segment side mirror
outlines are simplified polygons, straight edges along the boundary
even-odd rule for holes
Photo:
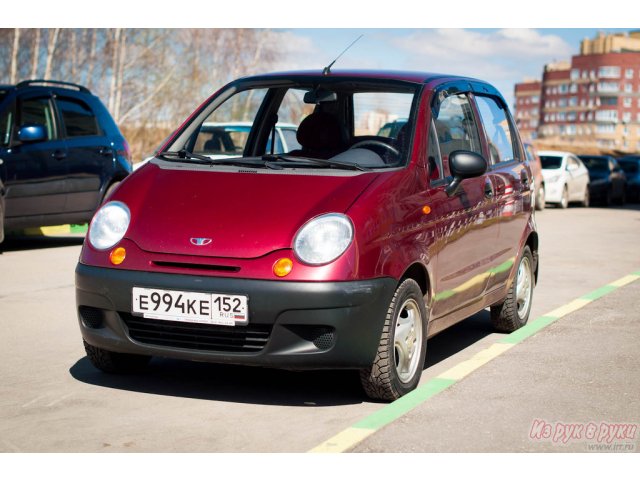
[[[44,126],[40,124],[32,123],[26,123],[21,126],[18,131],[18,140],[25,143],[30,143],[43,141],[47,139],[47,133]]]
[[[449,155],[449,165],[453,178],[452,182],[446,187],[445,191],[448,196],[453,196],[457,191],[463,179],[478,177],[486,173],[489,165],[482,155],[470,151],[456,150]]]

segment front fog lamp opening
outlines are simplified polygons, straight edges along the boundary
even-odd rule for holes
[[[130,212],[127,206],[121,202],[114,201],[106,204],[100,208],[93,218],[90,225],[88,238],[91,245],[98,250],[106,250],[116,245],[124,236],[129,226],[130,220]]]
[[[299,230],[294,239],[293,248],[298,259],[302,262],[311,265],[321,265],[330,263],[342,255],[353,242],[353,227],[349,218],[341,214],[327,214],[314,218],[308,222]]]

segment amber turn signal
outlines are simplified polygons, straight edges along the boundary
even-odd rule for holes
[[[126,256],[126,252],[125,248],[121,247],[119,247],[110,252],[109,258],[112,264],[117,265],[121,264],[124,260]]]
[[[427,214],[431,213],[431,207],[427,205],[424,205],[422,209],[423,214]]]
[[[288,258],[281,258],[274,263],[273,270],[274,274],[279,277],[283,277],[287,275],[291,272],[293,265],[293,261]]]

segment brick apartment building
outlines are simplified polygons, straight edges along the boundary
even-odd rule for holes
[[[640,30],[626,34],[606,35],[600,34],[594,39],[585,39],[581,44],[580,54],[573,56],[570,62],[551,63],[545,66],[541,81],[527,81],[515,85],[515,116],[524,140],[538,139],[546,143],[561,144],[578,152],[597,149],[603,151],[634,152],[640,151]]]

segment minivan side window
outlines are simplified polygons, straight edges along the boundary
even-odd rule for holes
[[[504,111],[493,98],[481,96],[476,96],[476,101],[482,122],[484,127],[488,142],[492,163],[497,163],[510,161],[514,159],[513,137],[509,121]]]
[[[30,98],[20,102],[20,110],[19,121],[21,126],[27,123],[33,123],[43,125],[47,133],[47,140],[51,140],[54,136],[54,126],[52,106],[48,98]]]
[[[467,96],[462,94],[448,96],[440,105],[437,117],[435,121],[435,125],[442,158],[448,158],[449,154],[456,150],[463,150],[470,151],[482,154],[478,130],[474,117],[470,102]]]
[[[98,124],[96,117],[90,108],[83,102],[74,99],[62,98],[57,98],[56,102],[64,123],[67,137],[95,136],[100,134]]]

